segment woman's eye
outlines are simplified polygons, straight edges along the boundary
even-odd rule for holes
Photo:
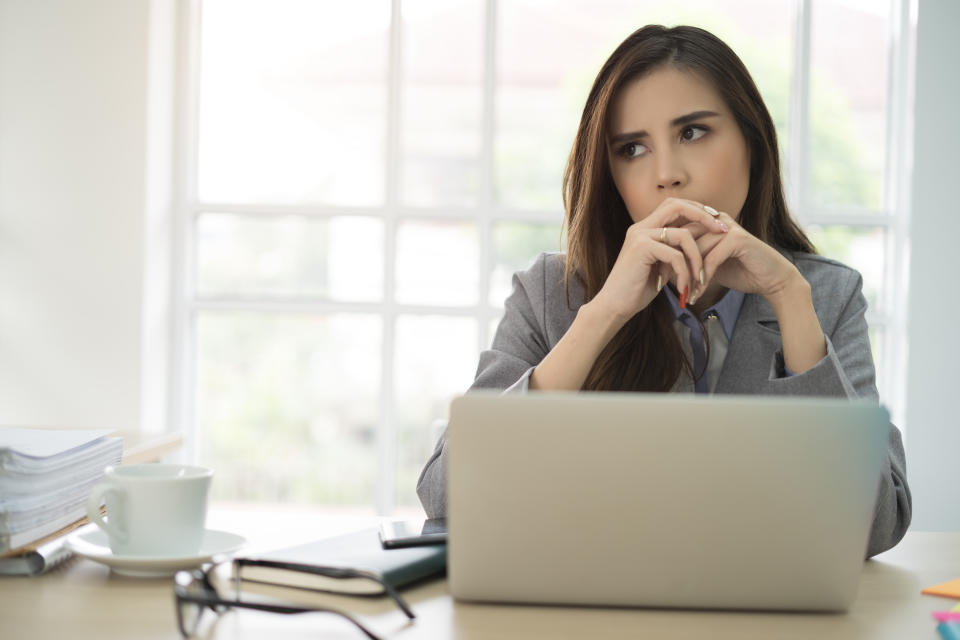
[[[627,143],[621,147],[621,155],[628,158],[634,158],[642,156],[646,153],[646,147],[638,143]]]
[[[707,134],[707,128],[699,126],[688,126],[683,129],[681,133],[681,138],[687,142],[696,140]]]

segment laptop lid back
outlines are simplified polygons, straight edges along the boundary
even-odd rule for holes
[[[889,429],[887,412],[876,404],[827,399],[616,393],[535,393],[513,396],[473,393],[453,400],[448,435],[449,582],[452,594],[460,599],[541,603],[719,608],[843,610],[855,599],[870,530]]]

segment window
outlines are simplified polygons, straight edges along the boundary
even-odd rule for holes
[[[905,263],[904,198],[898,153],[906,107],[903,96],[905,1],[834,0],[685,2],[682,10],[649,0],[509,0],[365,0],[334,5],[306,0],[192,0],[189,20],[182,241],[186,264],[183,318],[185,413],[201,459],[217,468],[216,498],[318,503],[389,513],[417,509],[414,482],[434,443],[451,397],[470,386],[480,349],[489,344],[514,272],[525,267],[539,251],[561,249],[561,174],[589,85],[606,56],[632,30],[649,22],[698,24],[717,33],[741,55],[757,81],[778,126],[791,206],[824,254],[851,264],[863,273],[882,397],[897,410],[898,308],[905,292],[897,277]]]

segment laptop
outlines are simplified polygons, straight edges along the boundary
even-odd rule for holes
[[[477,392],[453,400],[448,430],[448,574],[452,596],[473,601],[682,608],[846,611],[854,600],[863,567],[889,431],[888,411],[872,403],[842,399],[638,393],[532,393],[525,395],[503,395]]]

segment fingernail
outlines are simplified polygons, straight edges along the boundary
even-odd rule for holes
[[[713,208],[708,205],[704,205],[704,208],[706,212],[707,212],[715,218],[719,216],[719,212]]]
[[[727,232],[730,230],[729,229],[724,223],[717,221],[717,223],[721,229],[725,232]]]
[[[689,292],[689,285],[686,285],[680,299],[680,305],[681,309],[685,309]]]
[[[658,275],[656,287],[656,289],[659,293],[662,287],[662,275]]]
[[[705,276],[703,268],[701,268],[699,272],[699,281],[701,286],[703,286],[705,282]]]

